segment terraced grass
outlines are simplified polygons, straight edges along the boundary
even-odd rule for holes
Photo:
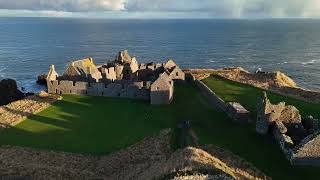
[[[209,124],[201,124],[197,129],[202,144],[217,144],[245,158],[274,179],[319,179],[319,174],[320,168],[316,167],[292,167],[286,159],[280,150],[278,144],[273,141],[272,137],[268,136],[260,136],[256,134],[254,125],[245,126],[237,125],[231,122],[220,122],[224,120],[215,119],[214,121],[210,121]],[[212,76],[202,81],[225,101],[230,101],[239,102],[246,108],[252,112],[251,115],[254,119],[256,116],[256,105],[258,101],[258,98],[262,93],[260,89],[227,80],[216,76]],[[320,104],[309,103],[268,92],[269,97],[273,103],[284,101],[297,107],[303,115],[312,115],[319,118],[320,116]],[[213,127],[220,127],[218,128],[211,128]]]

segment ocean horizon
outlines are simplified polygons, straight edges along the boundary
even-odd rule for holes
[[[312,89],[320,89],[320,20],[314,19],[271,19],[249,20],[223,19],[111,19],[55,18],[15,17],[7,18],[1,17],[0,22],[0,79],[11,78],[16,79],[20,87],[24,87],[28,91],[38,91],[39,87],[35,82],[38,75],[47,73],[51,64],[55,64],[58,73],[62,74],[66,64],[72,60],[82,59],[91,56],[98,65],[109,60],[113,60],[118,51],[127,49],[132,56],[136,56],[139,62],[163,62],[169,58],[173,59],[183,68],[209,68],[242,67],[250,71],[254,71],[259,68],[265,71],[282,71],[291,77],[302,87]]]

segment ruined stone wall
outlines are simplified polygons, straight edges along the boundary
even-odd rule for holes
[[[107,83],[97,83],[79,82],[67,81],[64,80],[60,81],[52,81],[48,82],[48,92],[54,94],[72,94],[87,95],[98,96],[115,97],[119,97],[139,99],[150,100],[150,92],[148,88],[148,82],[135,82],[131,83],[124,81],[113,82]]]
[[[236,109],[238,108],[234,106],[235,103],[230,103],[226,102],[217,95],[205,84],[202,81],[198,80],[194,80],[195,83],[202,93],[203,94],[209,99],[209,101],[221,110],[225,112],[228,116],[236,122],[241,122],[239,123],[247,122],[251,122],[248,115],[250,113],[248,112],[243,113],[245,112],[243,110],[247,111],[243,108],[244,109]],[[245,120],[244,121],[244,117],[246,117],[249,119]],[[236,103],[237,105],[243,107],[238,103]]]
[[[199,88],[204,95],[215,105],[222,110],[226,112],[228,108],[226,103],[218,96],[208,87],[201,81],[197,80],[195,80],[195,83]]]
[[[16,101],[4,106],[0,106],[0,131],[5,128],[9,128],[19,123],[25,119],[29,116],[33,114],[41,111],[49,107],[51,104],[60,99],[60,97],[55,95],[49,95],[45,96],[41,95],[32,95],[34,96],[29,96],[21,100]]]
[[[180,68],[176,67],[170,74],[169,77],[170,75],[171,79],[176,80],[183,80],[184,82],[185,78],[185,74]]]

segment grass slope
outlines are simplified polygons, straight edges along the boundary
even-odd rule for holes
[[[319,179],[320,168],[316,167],[292,167],[286,159],[280,150],[278,144],[273,141],[271,137],[263,137],[256,134],[254,125],[246,126],[237,125],[231,122],[223,122],[216,117],[213,121],[209,121],[207,125],[203,124],[199,125],[197,134],[200,135],[201,144],[216,144],[228,149],[237,154],[245,158],[274,179]],[[256,105],[262,90],[251,86],[245,85],[214,76],[212,76],[202,81],[206,84],[219,96],[226,101],[240,102],[243,106],[252,112],[251,116],[256,118]],[[320,104],[309,103],[282,96],[269,92],[268,95],[273,103],[284,101],[297,107],[303,115],[312,115],[319,118]]]

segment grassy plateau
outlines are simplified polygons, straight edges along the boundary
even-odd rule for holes
[[[176,84],[174,99],[170,105],[158,106],[152,106],[146,101],[101,97],[66,95],[63,100],[54,104],[49,108],[29,118],[16,126],[5,131],[0,134],[0,144],[6,144],[79,153],[98,155],[107,154],[129,146],[134,143],[165,128],[173,128],[177,137],[177,125],[184,120],[190,120],[192,128],[197,135],[201,144],[214,144],[230,150],[236,154],[245,158],[274,179],[318,179],[320,168],[308,167],[292,167],[281,152],[277,144],[269,137],[261,137],[256,134],[253,125],[239,125],[234,123],[222,112],[214,107],[193,84]],[[215,77],[211,77],[203,81],[226,101],[237,101],[253,112],[252,116],[255,117],[255,106],[261,90]],[[272,94],[268,94],[273,102],[285,100],[290,104],[296,105],[305,114],[311,114],[316,116],[320,109],[319,104],[306,103],[292,99],[279,96]],[[178,141],[173,141],[173,147],[178,147]]]

